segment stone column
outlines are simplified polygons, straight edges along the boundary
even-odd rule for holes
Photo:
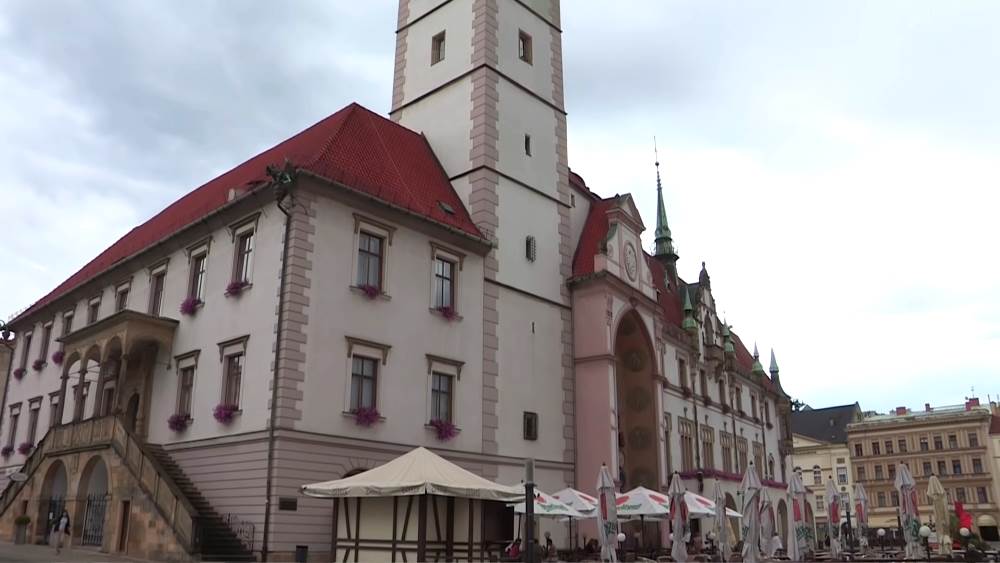
[[[85,405],[81,402],[85,379],[87,360],[82,360],[76,389],[74,393],[74,401],[73,422],[79,422],[83,417]]]

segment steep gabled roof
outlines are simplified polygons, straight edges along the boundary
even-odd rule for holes
[[[438,223],[478,238],[482,237],[424,137],[356,104],[351,104],[303,131],[252,158],[187,194],[144,223],[133,229],[20,315],[18,319],[29,315],[124,260],[151,247],[230,203],[230,190],[244,191],[261,185],[268,180],[266,166],[281,165],[287,160],[296,167],[326,179],[338,182]],[[442,203],[450,207],[453,213],[445,212]]]
[[[791,413],[792,432],[828,443],[847,443],[847,425],[860,418],[860,408],[858,404],[854,404],[799,411]]]
[[[573,264],[573,276],[581,276],[594,273],[594,258],[600,251],[601,242],[607,237],[609,226],[607,211],[614,203],[614,198],[593,200],[576,248]]]

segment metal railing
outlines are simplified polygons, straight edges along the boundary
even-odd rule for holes
[[[182,546],[190,553],[197,552],[200,544],[198,528],[198,513],[156,460],[116,416],[104,416],[57,426],[50,429],[28,457],[21,471],[30,476],[38,467],[46,456],[111,447],[121,459],[162,516],[170,525]],[[6,511],[27,482],[16,483],[12,481],[0,495],[0,516]]]
[[[255,533],[255,524],[250,521],[241,519],[241,517],[232,513],[228,513],[222,518],[225,523],[244,546],[248,552],[253,552]]]

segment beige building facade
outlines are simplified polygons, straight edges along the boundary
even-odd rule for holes
[[[898,529],[899,494],[894,485],[899,463],[907,466],[917,484],[919,507],[922,521],[930,522],[931,507],[926,492],[930,475],[938,476],[948,495],[949,503],[960,502],[973,518],[976,533],[988,540],[995,537],[998,511],[995,464],[991,463],[991,411],[976,399],[969,399],[964,405],[937,407],[926,406],[917,412],[900,406],[892,414],[871,416],[848,426],[848,442],[855,479],[866,487],[869,499],[871,528]]]
[[[832,479],[837,489],[845,498],[853,502],[854,479],[846,431],[847,425],[861,419],[861,408],[856,404],[816,409],[809,408],[792,413],[793,447],[792,463],[796,471],[801,471],[803,483],[808,491],[806,507],[806,520],[814,526],[815,537],[822,541],[828,534],[828,518],[825,495],[827,482]],[[846,513],[842,517],[846,522]]]

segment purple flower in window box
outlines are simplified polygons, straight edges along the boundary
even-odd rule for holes
[[[62,365],[64,358],[64,353],[61,349],[52,354],[51,359],[55,365]]]
[[[36,359],[32,364],[32,369],[35,371],[41,371],[45,366],[45,361],[42,359]]]
[[[453,307],[449,306],[442,306],[437,308],[437,310],[441,315],[445,319],[449,321],[455,320],[457,317],[457,312]]]
[[[457,435],[457,429],[453,423],[447,420],[437,419],[430,420],[430,425],[435,429],[436,437],[439,441],[449,441]]]
[[[27,455],[30,453],[34,446],[31,442],[23,442],[18,446],[17,450],[19,454],[23,455]]]
[[[374,407],[361,407],[351,411],[354,416],[356,424],[360,426],[370,427],[380,420],[380,412]]]
[[[213,410],[213,416],[219,423],[227,424],[231,423],[237,410],[237,406],[233,405],[219,403]]]
[[[184,414],[173,414],[168,419],[168,427],[175,432],[181,432],[187,429],[190,422],[189,416]]]
[[[4,448],[0,448],[0,454],[3,458],[7,458],[11,456],[12,455],[14,451],[14,447],[9,445],[7,446],[2,447]]]
[[[18,380],[19,380],[23,378],[26,372],[27,371],[23,368],[18,368],[13,371],[14,378]]]
[[[248,282],[244,280],[239,280],[237,281],[233,281],[229,283],[225,291],[225,295],[228,297],[231,296],[236,297],[240,295],[245,288],[249,286]]]
[[[370,299],[374,299],[381,293],[379,288],[377,286],[369,284],[366,284],[358,286],[361,291]]]
[[[197,311],[198,307],[203,303],[202,300],[195,297],[187,297],[181,304],[179,309],[182,314],[187,315],[194,315]]]

